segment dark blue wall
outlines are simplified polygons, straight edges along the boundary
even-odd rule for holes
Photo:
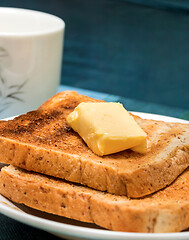
[[[164,1],[144,1],[142,5],[120,0],[50,0],[46,1],[42,0],[0,0],[0,6],[12,6],[40,10],[54,14],[64,19],[66,23],[66,28],[64,52],[64,58],[62,72],[62,83],[69,85],[111,93],[141,100],[154,102],[182,108],[189,108],[189,10],[189,1],[183,1],[170,0]],[[141,2],[136,0],[132,2]]]

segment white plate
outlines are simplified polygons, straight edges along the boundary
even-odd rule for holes
[[[16,204],[8,200],[0,195],[0,213],[5,215],[16,220],[29,225],[46,231],[63,238],[72,239],[93,239],[124,240],[150,240],[148,239],[155,240],[159,239],[168,240],[189,240],[189,231],[186,231],[178,233],[164,233],[160,234],[146,233],[139,233],[117,232],[113,231],[105,230],[93,224],[84,223],[77,221],[45,213],[32,209],[21,204]],[[175,118],[158,115],[152,114],[142,113],[138,113],[134,112],[143,118],[161,120],[170,122],[174,122],[189,123],[189,121],[187,121]]]

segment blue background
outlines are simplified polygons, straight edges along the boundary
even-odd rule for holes
[[[179,0],[155,1],[139,1],[135,0],[131,1],[111,0],[32,0],[0,0],[0,6],[8,6],[25,8],[43,11],[54,14],[64,19],[66,26],[63,64],[61,82],[64,84],[108,93],[139,100],[162,104],[175,107],[188,109],[189,105],[189,26],[189,1]]]

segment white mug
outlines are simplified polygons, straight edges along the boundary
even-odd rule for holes
[[[49,14],[31,10],[12,8],[0,8],[0,118],[3,118],[18,115],[37,108],[46,100],[56,93],[60,80],[63,43],[65,24],[63,20],[55,16]]]

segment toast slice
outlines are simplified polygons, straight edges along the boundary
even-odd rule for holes
[[[105,191],[119,195],[126,195],[133,198],[141,197],[154,192],[168,185],[176,179],[189,165],[189,124],[171,123],[167,123],[159,121],[141,119],[140,117],[134,116],[135,119],[147,134],[148,149],[146,154],[141,154],[128,150],[113,154],[101,157],[94,154],[86,145],[79,135],[70,128],[66,122],[66,117],[80,102],[97,101],[97,100],[70,91],[66,91],[58,94],[53,97],[36,110],[20,116],[10,121],[0,121],[0,162],[14,165],[29,170],[42,173],[85,185],[98,190]]]
[[[178,232],[189,227],[189,170],[187,170],[174,182],[167,188],[142,199],[130,199],[125,196],[117,196],[88,188],[83,186],[72,184],[63,180],[46,176],[41,174],[31,173],[10,165],[10,166],[2,168],[0,175],[0,193],[11,200],[17,203],[22,203],[30,207],[43,211],[85,222],[94,223],[100,226],[111,230],[133,232],[151,232],[155,233],[172,232]]]

